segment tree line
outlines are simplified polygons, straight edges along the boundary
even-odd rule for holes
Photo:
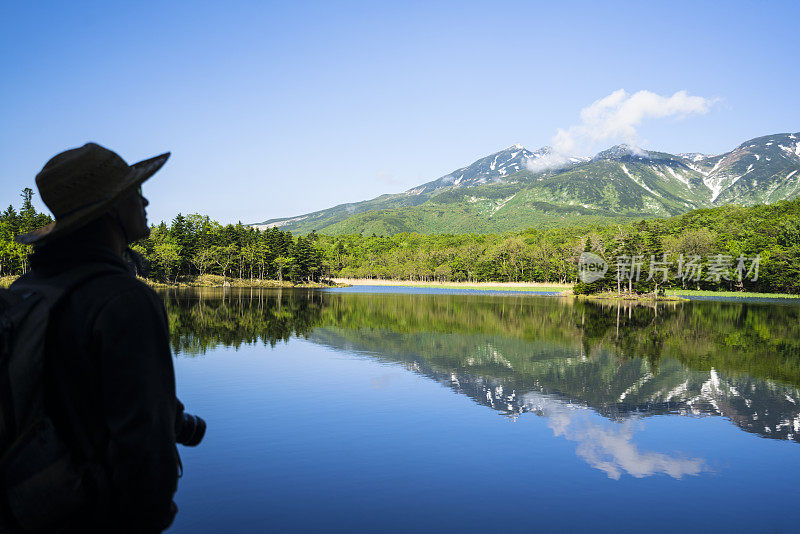
[[[264,230],[259,230],[241,223],[224,225],[199,214],[182,215],[178,214],[168,226],[165,222],[151,227],[150,236],[132,245],[133,250],[143,256],[149,265],[149,276],[155,280],[175,282],[182,278],[212,274],[247,280],[272,280],[300,282],[320,282],[328,273],[322,252],[318,245],[319,236],[313,233],[306,236],[294,236],[275,227]]]
[[[666,219],[649,219],[627,224],[590,225],[494,234],[433,234],[402,233],[390,236],[360,235],[329,236],[313,233],[300,237],[276,227],[260,230],[240,223],[223,225],[201,214],[178,215],[168,224],[164,222],[151,227],[151,236],[132,245],[150,267],[148,276],[154,280],[170,282],[210,274],[247,280],[320,281],[329,277],[394,279],[425,281],[574,283],[579,293],[604,290],[644,292],[672,287],[713,290],[745,290],[769,292],[800,293],[800,199],[750,207],[730,206],[699,210]],[[33,191],[25,188],[19,212],[11,205],[0,216],[0,276],[25,273],[31,248],[15,243],[12,236],[49,223],[49,215],[37,214],[31,202]],[[610,273],[598,283],[582,284],[579,279],[579,259],[584,252],[590,252],[608,260]],[[748,268],[756,256],[760,259],[757,279],[736,277],[733,271],[737,258],[748,258]],[[640,280],[618,276],[620,267],[615,258],[629,258],[628,275],[639,259],[642,272]],[[660,276],[647,278],[648,264],[653,259],[669,261],[667,281]],[[698,277],[679,277],[680,261],[693,258]],[[726,257],[731,264],[729,275],[713,276],[715,258]]]

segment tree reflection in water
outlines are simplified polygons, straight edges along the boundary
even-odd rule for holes
[[[361,353],[382,361],[400,364],[509,417],[531,412],[545,417],[554,434],[578,443],[577,453],[591,465],[617,479],[623,471],[638,477],[661,472],[677,478],[707,469],[701,459],[670,457],[660,453],[639,451],[631,439],[640,419],[655,414],[715,415],[725,417],[741,429],[774,439],[800,440],[800,307],[795,304],[759,304],[739,302],[688,302],[660,304],[589,303],[568,299],[521,296],[341,293],[314,290],[202,289],[162,292],[170,319],[172,345],[177,355],[193,358],[217,347],[261,343],[272,346],[296,335],[338,350]],[[604,416],[599,423],[592,413]]]

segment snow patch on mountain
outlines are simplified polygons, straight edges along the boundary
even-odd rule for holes
[[[490,217],[494,215],[497,211],[501,209],[512,199],[516,196],[516,192],[515,194],[508,197],[497,203],[491,210]]]
[[[637,184],[655,196],[662,197],[661,193],[654,191],[647,186],[641,178],[633,175],[623,163],[621,166],[621,168],[626,175]]]
[[[723,163],[727,161],[727,157],[723,157],[718,161],[711,170],[707,172],[703,172],[703,182],[712,192],[711,201],[714,202],[720,194],[722,192],[724,177],[720,175],[716,175],[715,172],[721,167]]]
[[[700,153],[683,153],[678,155],[678,157],[696,163],[705,159],[710,156]]]
[[[648,152],[637,146],[625,144],[620,144],[614,146],[609,149],[600,152],[592,159],[620,159],[624,157],[634,157],[644,159],[649,159],[650,157]]]
[[[683,175],[677,172],[671,167],[667,166],[667,171],[674,177],[686,185],[689,186],[689,180]]]
[[[734,178],[731,182],[728,187],[732,186],[736,183],[747,174],[751,172],[753,169],[753,164],[750,164],[745,172],[741,175],[734,177]]]

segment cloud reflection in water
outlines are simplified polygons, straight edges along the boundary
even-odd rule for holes
[[[641,451],[633,441],[636,426],[643,425],[638,419],[630,419],[620,423],[610,421],[600,424],[593,421],[589,409],[572,405],[544,396],[529,393],[525,395],[524,403],[532,406],[534,411],[548,418],[548,427],[552,429],[556,437],[562,437],[578,443],[576,454],[585,460],[589,465],[606,473],[610,479],[619,480],[623,472],[638,478],[664,473],[674,478],[679,479],[686,475],[696,475],[709,470],[705,460],[697,458],[680,458],[657,452]]]

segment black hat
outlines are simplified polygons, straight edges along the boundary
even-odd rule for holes
[[[149,178],[161,168],[170,156],[168,152],[129,166],[118,154],[95,143],[88,143],[81,147],[68,150],[52,157],[36,176],[36,183],[42,200],[54,215],[55,221],[30,233],[17,235],[14,239],[23,244],[33,244],[74,231],[102,215],[120,197]]]

